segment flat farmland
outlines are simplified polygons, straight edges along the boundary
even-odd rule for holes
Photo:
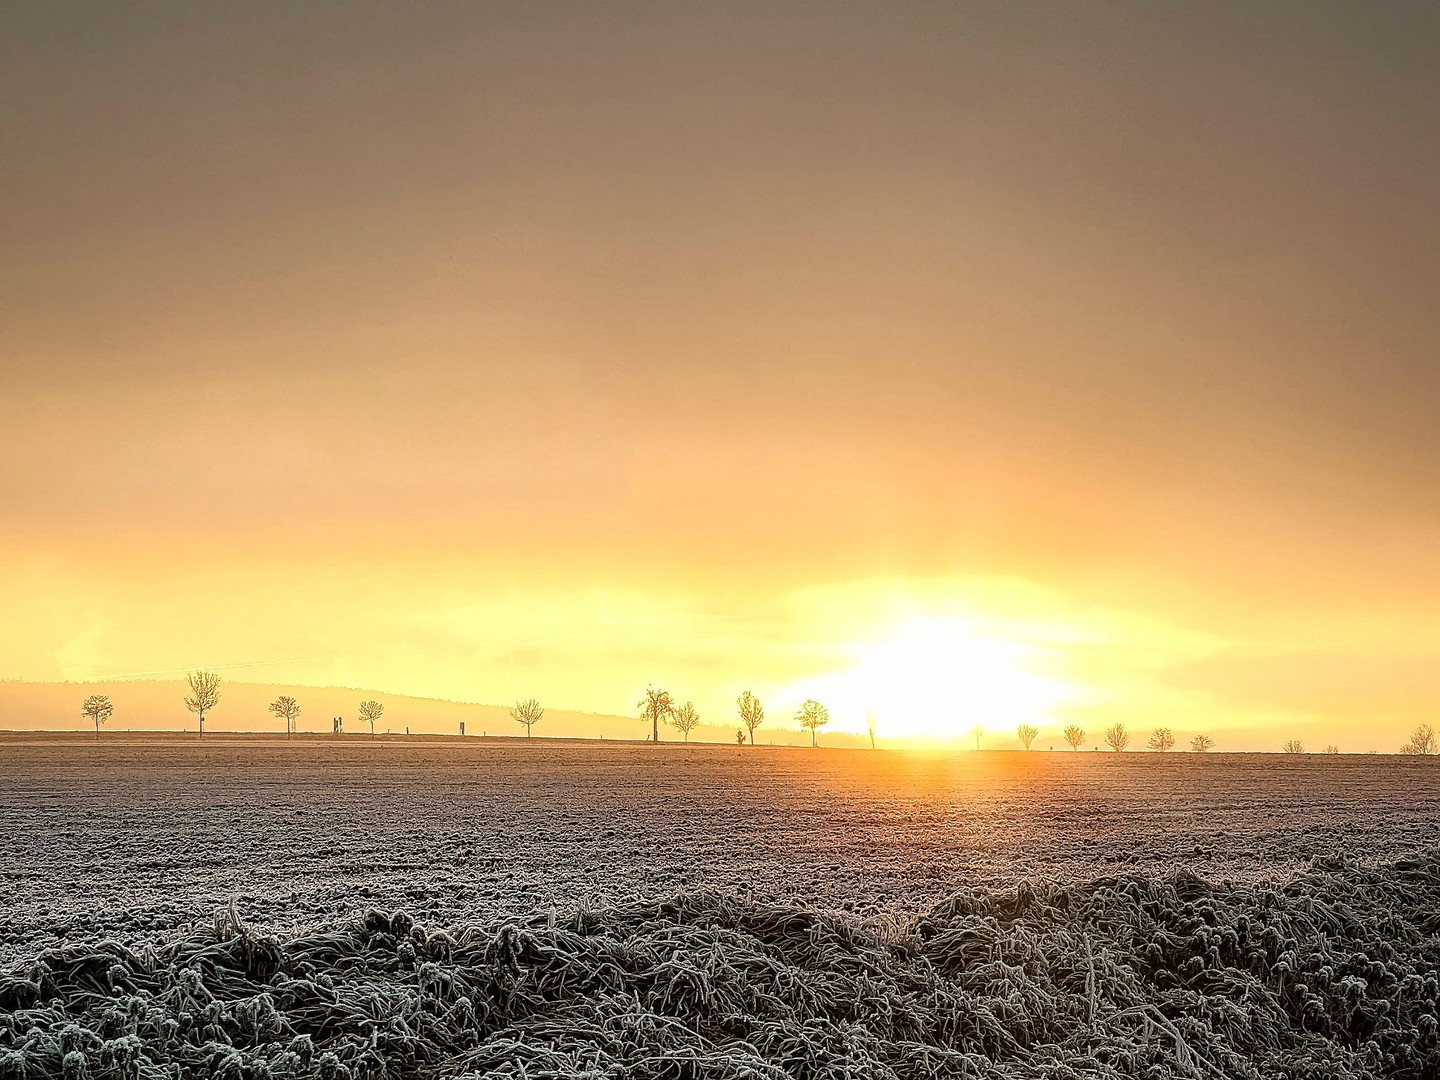
[[[1011,752],[945,754],[507,740],[111,736],[103,739],[6,737],[0,749],[0,1075],[155,1080],[177,1076],[333,1080],[403,1077],[478,1080],[936,1080],[957,1076],[1018,1080],[1436,1076],[1440,1067],[1440,854],[1433,846],[1440,809],[1437,762],[1428,759]]]
[[[2,960],[30,954],[57,942],[100,937],[142,941],[206,920],[232,903],[247,922],[283,931],[370,907],[405,910],[438,924],[555,911],[708,889],[865,917],[919,914],[959,888],[1004,888],[1018,881],[1074,883],[1118,873],[1156,876],[1182,867],[1215,882],[1281,881],[1319,856],[1345,855],[1365,863],[1392,861],[1434,845],[1440,825],[1440,761],[1396,757],[966,751],[937,756],[902,752],[543,740],[106,735],[100,740],[53,736],[0,738],[0,883],[4,891]]]

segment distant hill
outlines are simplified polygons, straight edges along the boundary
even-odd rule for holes
[[[424,698],[360,688],[298,686],[225,680],[218,707],[206,716],[207,731],[267,732],[283,730],[283,724],[268,711],[268,704],[283,693],[295,697],[302,707],[297,730],[304,732],[330,732],[332,717],[342,716],[347,733],[367,731],[357,720],[359,702],[373,697],[386,706],[376,732],[427,734],[457,734],[463,721],[467,735],[524,735],[524,729],[510,718],[508,706]],[[95,693],[109,696],[116,711],[104,730],[196,730],[196,718],[181,704],[187,690],[181,679],[65,683],[0,680],[0,730],[76,730],[88,726],[79,709],[84,698]],[[535,730],[535,736],[646,739],[650,727],[636,718],[549,708]],[[759,741],[778,744],[809,743],[809,734],[777,727],[759,729]],[[692,736],[692,741],[734,742],[734,724],[723,726],[702,725]],[[835,733],[822,740],[832,745],[858,745],[859,739]],[[676,731],[661,732],[664,741],[679,740]]]
[[[509,717],[509,707],[408,696],[361,688],[294,686],[226,681],[222,686],[220,703],[206,718],[207,731],[280,731],[284,725],[268,711],[268,704],[283,693],[295,697],[303,709],[296,730],[311,732],[330,732],[332,717],[343,716],[346,732],[364,731],[357,718],[359,702],[373,697],[385,705],[385,713],[375,730],[398,733],[457,734],[463,721],[467,734],[524,735],[524,729]],[[44,683],[0,680],[0,729],[51,730],[82,728],[87,723],[80,713],[81,702],[91,694],[109,695],[116,712],[104,730],[196,730],[196,718],[182,706],[187,687],[179,680],[134,680],[74,683]],[[641,738],[643,725],[638,719],[548,708],[535,730],[536,735]]]

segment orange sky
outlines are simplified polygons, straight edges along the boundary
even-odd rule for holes
[[[26,4],[5,11],[0,65],[0,675],[40,680],[303,657],[263,677],[495,702],[533,693],[559,707],[624,713],[647,682],[662,682],[715,717],[752,685],[784,716],[813,691],[852,729],[874,708],[894,731],[951,733],[1023,699],[1044,719],[1227,731],[1232,744],[1270,746],[1278,734],[1390,749],[1416,721],[1440,717],[1440,187],[1440,15],[1432,5],[945,5],[327,5],[239,9]]]

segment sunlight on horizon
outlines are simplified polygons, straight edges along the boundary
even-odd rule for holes
[[[992,635],[973,620],[956,616],[912,616],[893,625],[883,636],[850,645],[851,665],[839,672],[799,682],[786,697],[801,695],[832,702],[833,729],[864,733],[867,712],[875,713],[884,739],[969,739],[977,722],[986,732],[1009,735],[1019,723],[1054,724],[1058,707],[1082,698],[1084,689],[1035,670],[1050,657],[1048,649]]]

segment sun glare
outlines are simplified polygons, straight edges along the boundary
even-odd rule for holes
[[[829,696],[839,707],[837,728],[863,732],[866,712],[874,713],[886,739],[956,739],[970,737],[977,724],[987,732],[1012,731],[1020,723],[1044,724],[1051,721],[1054,708],[1076,696],[1076,688],[1036,670],[1047,654],[1045,649],[989,635],[970,620],[946,617],[915,617],[900,623],[882,637],[851,645],[853,661],[848,668],[814,681],[809,692],[823,701]]]

